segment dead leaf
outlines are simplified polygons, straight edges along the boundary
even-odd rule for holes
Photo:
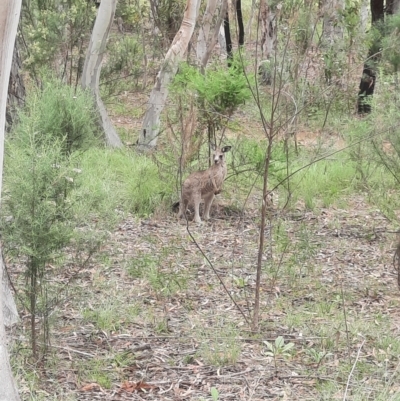
[[[100,386],[96,383],[90,383],[85,385],[80,388],[80,391],[85,391],[100,390]]]
[[[134,383],[136,382],[134,382],[124,381],[121,386],[121,390],[123,390],[129,393],[133,393],[135,391],[140,391],[156,388],[156,386],[148,384],[148,383],[141,381]]]

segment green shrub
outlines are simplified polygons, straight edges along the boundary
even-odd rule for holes
[[[49,312],[49,305],[54,303],[58,296],[57,292],[52,290],[48,284],[49,276],[52,270],[48,265],[58,262],[63,255],[65,247],[72,244],[76,222],[74,218],[73,208],[69,200],[69,195],[76,184],[75,180],[77,172],[73,170],[69,158],[62,154],[63,143],[59,140],[53,142],[52,138],[37,140],[37,132],[26,132],[22,140],[11,141],[6,145],[7,153],[4,176],[4,193],[2,201],[2,237],[6,254],[14,256],[19,262],[26,266],[25,272],[27,283],[25,287],[25,298],[26,305],[31,315],[31,338],[33,355],[36,359],[39,350],[37,336],[39,332],[36,319],[38,314],[46,317],[43,321],[44,329],[40,332],[44,335],[43,342],[47,346],[46,336],[48,332],[47,319]]]
[[[120,92],[125,91],[130,87],[134,88],[138,85],[142,70],[143,50],[142,46],[135,37],[129,36],[122,36],[115,40],[109,40],[107,48],[108,54],[106,62],[101,72],[101,79],[102,87],[108,95],[114,94]]]
[[[150,9],[149,4],[143,2],[127,0],[119,0],[117,4],[115,16],[117,17],[121,17],[124,22],[124,24],[129,26],[129,28],[135,31],[139,31],[142,27],[143,21],[146,16],[149,15]]]
[[[70,241],[74,224],[72,210],[68,205],[68,197],[74,186],[76,173],[71,166],[70,159],[63,157],[61,152],[62,144],[58,141],[41,141],[41,145],[37,147],[36,133],[32,132],[28,137],[30,141],[23,144],[19,141],[8,141],[6,148],[4,194],[2,204],[2,214],[8,217],[8,222],[3,225],[3,238],[17,249],[22,247],[27,254],[39,260],[43,260],[55,255],[55,251]]]
[[[90,147],[100,143],[100,133],[96,124],[97,118],[92,97],[90,93],[68,86],[54,79],[48,79],[43,84],[43,89],[34,88],[26,101],[26,107],[20,115],[20,122],[14,132],[15,136],[31,135],[34,131],[34,140],[38,142],[57,141],[62,147],[63,154],[70,154],[74,151],[78,150],[83,151]]]
[[[20,112],[19,123],[15,126],[6,143],[6,153],[4,169],[4,187],[1,212],[2,226],[2,236],[5,253],[13,257],[16,262],[25,266],[26,284],[23,302],[31,315],[31,335],[33,357],[40,357],[37,336],[43,334],[44,354],[48,343],[49,322],[48,317],[51,310],[59,301],[60,293],[58,285],[52,279],[57,267],[61,265],[61,261],[70,260],[76,266],[87,261],[98,247],[104,236],[103,232],[92,229],[91,197],[80,203],[81,182],[80,154],[91,145],[97,143],[90,99],[85,93],[78,91],[74,97],[71,88],[53,81],[44,83],[43,91],[33,90],[27,98],[27,107]],[[39,313],[42,317],[40,331],[37,319]]]
[[[72,0],[59,2],[54,0],[33,0],[23,2],[21,24],[25,44],[22,48],[24,64],[28,71],[37,77],[38,71],[42,68],[52,68],[57,76],[65,78],[70,84],[79,80],[83,62],[84,54],[83,45],[91,33],[96,15],[96,8],[94,2],[83,0]]]
[[[243,72],[243,66],[239,57],[235,57],[230,68],[226,68],[226,66],[219,63],[215,63],[209,66],[203,74],[196,68],[185,64],[181,64],[179,72],[175,78],[173,86],[173,90],[188,90],[196,92],[198,96],[200,104],[205,108],[204,113],[215,114],[217,118],[219,114],[228,115],[239,106],[251,97],[248,82]],[[252,81],[251,76],[248,80]]]

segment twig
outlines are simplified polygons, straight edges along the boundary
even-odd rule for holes
[[[64,350],[76,353],[92,358],[96,357],[94,355],[84,352],[76,350],[72,348],[59,346],[51,345],[50,346],[50,347]]]
[[[347,396],[348,388],[349,388],[350,380],[356,365],[359,358],[360,353],[363,346],[366,340],[364,339],[358,350],[357,355],[348,378],[345,391],[343,398],[343,401],[345,401]]]
[[[343,284],[343,280],[340,280],[341,284],[340,289],[341,287],[341,297],[343,312],[345,326],[347,343],[348,352],[349,362],[351,362],[350,347],[349,331],[348,326],[347,318],[345,301],[344,296]]]

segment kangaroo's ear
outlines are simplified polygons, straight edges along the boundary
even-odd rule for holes
[[[210,142],[209,143],[210,147],[212,151],[215,151],[216,149],[216,145],[214,143]]]
[[[231,150],[231,146],[226,146],[224,147],[220,150],[224,153],[229,152]]]

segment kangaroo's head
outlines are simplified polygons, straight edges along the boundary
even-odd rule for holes
[[[225,153],[231,150],[231,146],[227,146],[220,148],[216,147],[214,144],[210,144],[213,151],[212,160],[214,165],[218,165],[223,166],[225,161]]]

